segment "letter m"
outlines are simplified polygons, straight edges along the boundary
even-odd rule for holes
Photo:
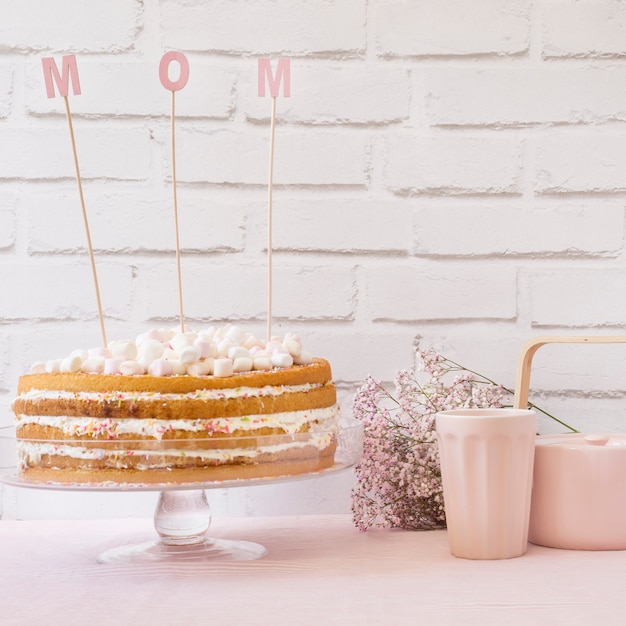
[[[283,93],[284,97],[290,97],[290,60],[283,58],[278,60],[276,75],[273,75],[270,60],[266,58],[258,58],[258,95],[261,97],[265,96],[265,81],[266,77],[269,84],[270,95],[277,98],[280,88],[281,80],[284,76]]]
[[[71,81],[74,95],[79,95],[81,91],[75,55],[67,55],[62,57],[62,71],[60,76],[55,60],[52,57],[42,58],[43,69],[47,96],[49,98],[55,97],[54,83],[56,83],[59,93],[63,97],[68,97],[69,84]]]

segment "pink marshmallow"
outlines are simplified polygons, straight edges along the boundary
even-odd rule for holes
[[[173,372],[173,367],[172,362],[162,358],[158,358],[153,361],[150,366],[148,372],[150,375],[158,377],[171,376]]]

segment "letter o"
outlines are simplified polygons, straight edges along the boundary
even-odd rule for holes
[[[163,55],[159,67],[159,75],[161,83],[167,89],[171,91],[178,91],[185,87],[188,81],[189,75],[189,64],[187,58],[182,52],[170,51]],[[177,61],[180,68],[180,73],[179,78],[175,81],[169,80],[169,67],[172,61]]]

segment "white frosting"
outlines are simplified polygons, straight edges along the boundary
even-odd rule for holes
[[[47,390],[31,389],[19,395],[18,398],[24,400],[67,400],[106,401],[113,402],[129,400],[139,402],[144,401],[167,400],[165,401],[194,399],[201,400],[216,400],[246,397],[260,397],[279,396],[286,393],[307,392],[313,389],[322,387],[322,384],[305,383],[301,385],[292,385],[276,386],[268,385],[261,387],[243,387],[216,389],[200,389],[184,394],[149,392],[75,392],[59,390]]]
[[[211,449],[197,450],[185,450],[177,448],[158,450],[131,449],[113,450],[104,448],[84,447],[73,445],[63,445],[51,443],[34,443],[30,441],[18,441],[17,446],[22,469],[34,465],[40,465],[41,455],[61,456],[89,460],[100,460],[107,459],[107,466],[122,469],[130,466],[124,461],[125,457],[134,456],[144,457],[150,463],[136,464],[136,468],[142,470],[170,467],[171,463],[168,459],[185,457],[207,461],[214,461],[225,462],[242,458],[254,458],[262,454],[272,454],[295,448],[301,448],[312,445],[322,450],[330,445],[334,434],[327,432],[311,433],[306,439],[270,445],[247,448]]]
[[[105,435],[110,439],[115,439],[122,435],[129,434],[161,440],[165,433],[175,430],[182,430],[188,432],[206,432],[208,438],[214,433],[228,434],[238,431],[252,431],[264,428],[280,428],[289,434],[296,434],[306,423],[312,423],[310,432],[329,431],[334,433],[340,412],[337,404],[332,407],[297,411],[224,418],[198,419],[189,420],[185,419],[167,420],[122,418],[118,419],[96,419],[88,417],[16,415],[16,428],[29,424],[36,424],[60,429],[65,436],[77,437],[87,435]]]

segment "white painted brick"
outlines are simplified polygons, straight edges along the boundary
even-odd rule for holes
[[[369,147],[368,138],[360,135],[314,130],[296,133],[279,127],[275,131],[274,185],[349,185],[364,186],[367,182],[367,154]],[[177,177],[179,181],[219,183],[238,183],[260,185],[267,185],[269,157],[269,125],[265,132],[241,132],[228,130],[208,131],[198,128],[181,127],[177,134]],[[165,166],[169,170],[169,152]]]
[[[522,348],[534,334],[523,328],[517,328],[508,324],[498,325],[491,321],[472,323],[472,331],[468,332],[467,326],[459,323],[419,328],[416,343],[421,350],[432,349],[447,358],[510,389],[514,389],[517,361]]]
[[[594,268],[564,268],[548,271],[531,273],[529,278],[532,322],[535,326],[581,327],[624,326],[626,303],[626,285],[623,274],[623,269],[602,267]]]
[[[347,199],[331,196],[308,200],[284,198],[277,196],[273,202],[273,247],[277,250],[326,251],[337,252],[398,252],[407,253],[412,247],[412,220],[411,211],[402,203],[375,200],[371,198],[358,199],[354,198]]]
[[[37,0],[3,0],[0,7],[0,51],[7,50],[45,51],[56,50],[65,54],[82,51],[97,52],[117,52],[130,49],[140,26],[141,4],[124,0],[112,0],[90,3],[87,11],[84,3],[80,0],[55,0],[55,2],[41,2]]]
[[[75,121],[73,125],[81,174],[81,178],[111,178],[123,180],[140,180],[148,178],[151,172],[151,142],[149,129],[140,127],[125,128],[119,127],[113,128],[106,124],[96,127]],[[0,128],[0,145],[15,147],[0,171],[0,178],[44,179],[51,178],[76,178],[68,125],[51,128],[33,124],[25,127],[14,127]]]
[[[389,123],[407,119],[409,114],[409,75],[406,68],[387,65],[337,64],[311,64],[293,60],[291,64],[291,96],[287,98],[282,97],[282,91],[277,101],[277,119],[300,123],[349,124]],[[248,80],[245,86],[245,104],[248,118],[254,120],[269,120],[271,112],[271,97],[260,98],[257,94],[257,74],[256,65],[246,75]]]
[[[138,116],[165,115],[169,117],[171,113],[171,93],[162,86],[159,77],[160,57],[152,57],[145,61],[129,60],[114,62],[106,62],[87,57],[78,57],[77,62],[81,86],[81,95],[71,97],[72,116],[93,115]],[[234,106],[233,90],[237,75],[235,67],[212,63],[193,55],[187,55],[190,67],[189,80],[186,86],[175,94],[175,117],[201,117],[224,119],[230,115]],[[58,112],[62,103],[59,96],[53,99],[47,99],[41,62],[28,64],[26,79],[26,107],[31,114],[42,115]],[[178,77],[178,64],[172,63],[172,77]],[[56,61],[60,67],[60,58]]]
[[[172,190],[163,188],[159,194],[148,188],[134,186],[124,190],[118,184],[114,190],[105,185],[96,183],[84,185],[84,194],[92,241],[95,250],[111,252],[146,251],[175,251],[175,227]],[[29,230],[28,248],[32,252],[66,252],[86,249],[86,238],[78,192],[64,185],[62,191],[56,189],[24,194],[20,200],[20,209],[28,214]],[[212,201],[189,190],[178,190],[179,236],[181,250],[222,251],[242,250],[244,245],[244,207]],[[61,229],[57,227],[59,223],[65,226]],[[4,233],[0,232],[0,243]],[[4,216],[0,214],[0,224]]]
[[[208,262],[199,258],[181,258],[183,309],[186,318],[198,320],[237,320],[265,315],[266,307],[266,275],[263,267],[234,261],[228,264]],[[147,320],[178,320],[178,287],[174,255],[167,261],[135,263],[137,274],[134,287],[135,299],[135,316]]]
[[[267,266],[262,263],[252,265],[234,261],[227,264],[208,263],[197,258],[181,258],[183,306],[185,316],[195,320],[239,320],[250,318],[267,319]],[[306,267],[299,263],[288,265],[274,258],[273,267],[273,313],[275,318],[296,319],[320,319],[349,318],[353,312],[353,280],[350,270],[316,266]],[[175,261],[173,255],[170,263],[138,264],[136,291],[136,309],[138,316],[150,319],[178,319],[178,291]]]
[[[425,56],[436,55],[451,56],[485,54],[499,55],[524,53],[529,47],[529,0],[474,0],[470,3],[462,0],[439,0],[435,2],[392,2],[380,5],[375,12],[376,43],[378,54],[386,56]]]
[[[623,366],[626,355],[626,346],[622,344],[548,344],[540,349],[533,358],[530,386],[532,395],[560,392],[578,396],[580,401],[592,405],[600,392],[607,393],[623,392]],[[603,331],[599,333],[592,332],[588,334],[612,335],[611,331]],[[585,394],[593,394],[594,398],[583,399]],[[567,334],[586,334],[569,332]]]
[[[366,268],[363,280],[365,284],[365,307],[373,320],[402,321],[483,319],[512,319],[516,317],[516,271],[514,267],[499,267],[494,265],[449,263],[444,267],[429,265],[402,265],[396,263],[372,268]]]
[[[624,402],[623,397],[588,393],[580,395],[569,394],[564,396],[551,394],[544,394],[532,399],[540,406],[584,433],[621,433],[625,430],[623,424]],[[562,434],[565,430],[549,418],[539,415],[538,423],[541,434]],[[592,369],[595,363],[587,362],[588,371]]]
[[[535,187],[536,191],[546,193],[593,192],[601,191],[606,192],[622,191],[626,189],[626,162],[623,157],[626,143],[626,134],[615,129],[608,129],[597,130],[573,129],[569,131],[556,131],[542,134],[537,141],[536,164],[537,169]]]
[[[6,293],[19,294],[19,298],[4,298],[2,306],[3,319],[15,320],[32,319],[98,319],[98,311],[90,263],[87,255],[80,255],[72,259],[45,260],[28,263],[12,263],[1,267],[3,288]],[[128,307],[131,291],[131,271],[129,267],[96,260],[96,265],[104,314],[116,317],[128,318]]]
[[[11,105],[13,93],[13,69],[9,66],[0,66],[0,118],[6,118],[11,111]]]
[[[395,192],[402,193],[496,193],[521,193],[521,156],[522,148],[520,138],[494,134],[483,135],[464,134],[429,136],[393,135],[388,138],[387,155],[384,176],[386,186]]]
[[[334,380],[339,383],[354,383],[360,386],[369,375],[378,380],[387,381],[392,379],[397,370],[412,367],[414,351],[412,347],[415,331],[413,327],[386,327],[382,333],[372,328],[360,330],[350,327],[336,331],[336,337],[330,338],[323,328],[312,330],[306,335],[306,345],[315,344],[318,339],[323,348],[318,354],[330,361]]]
[[[454,256],[459,255],[534,255],[541,256],[564,255],[620,255],[624,241],[624,206],[617,203],[575,203],[557,207],[543,206],[434,206],[422,207],[417,211],[415,221],[415,234],[418,254]]]
[[[366,30],[365,26],[366,0],[332,0],[322,3],[308,3],[297,0],[287,0],[277,3],[270,0],[257,0],[253,2],[235,2],[224,0],[205,3],[164,0],[160,4],[164,46],[171,48],[198,51],[214,51],[236,53],[272,53],[310,54],[318,52],[352,53],[364,50],[366,43]]]
[[[17,206],[17,200],[16,195],[12,192],[4,189],[0,189],[0,250],[4,250],[12,248],[15,244],[16,238],[16,234],[17,214],[16,210]]]
[[[10,383],[8,374],[9,370],[10,357],[9,346],[11,345],[12,339],[11,335],[7,332],[0,332],[0,392],[4,392],[10,390]],[[2,402],[2,395],[0,395],[0,406]],[[6,416],[6,411],[1,414]],[[0,425],[2,425],[2,421],[0,421]]]
[[[626,70],[622,68],[579,68],[573,72],[571,67],[515,66],[481,68],[455,67],[428,69],[425,76],[428,114],[430,122],[437,125],[498,125],[517,126],[525,124],[599,122],[616,119],[626,120]]]
[[[320,320],[327,319],[350,319],[354,316],[355,304],[355,290],[354,277],[351,269],[321,262],[315,265],[305,264],[294,259],[291,263],[286,258],[274,261],[273,282],[273,312],[275,317],[287,320],[310,319]],[[260,287],[264,290],[264,286],[258,285],[256,292]]]
[[[543,48],[542,52],[545,57],[587,57],[622,56],[626,55],[626,9],[621,3],[611,2],[585,1],[581,2],[558,2],[542,3],[540,7],[541,15]]]

